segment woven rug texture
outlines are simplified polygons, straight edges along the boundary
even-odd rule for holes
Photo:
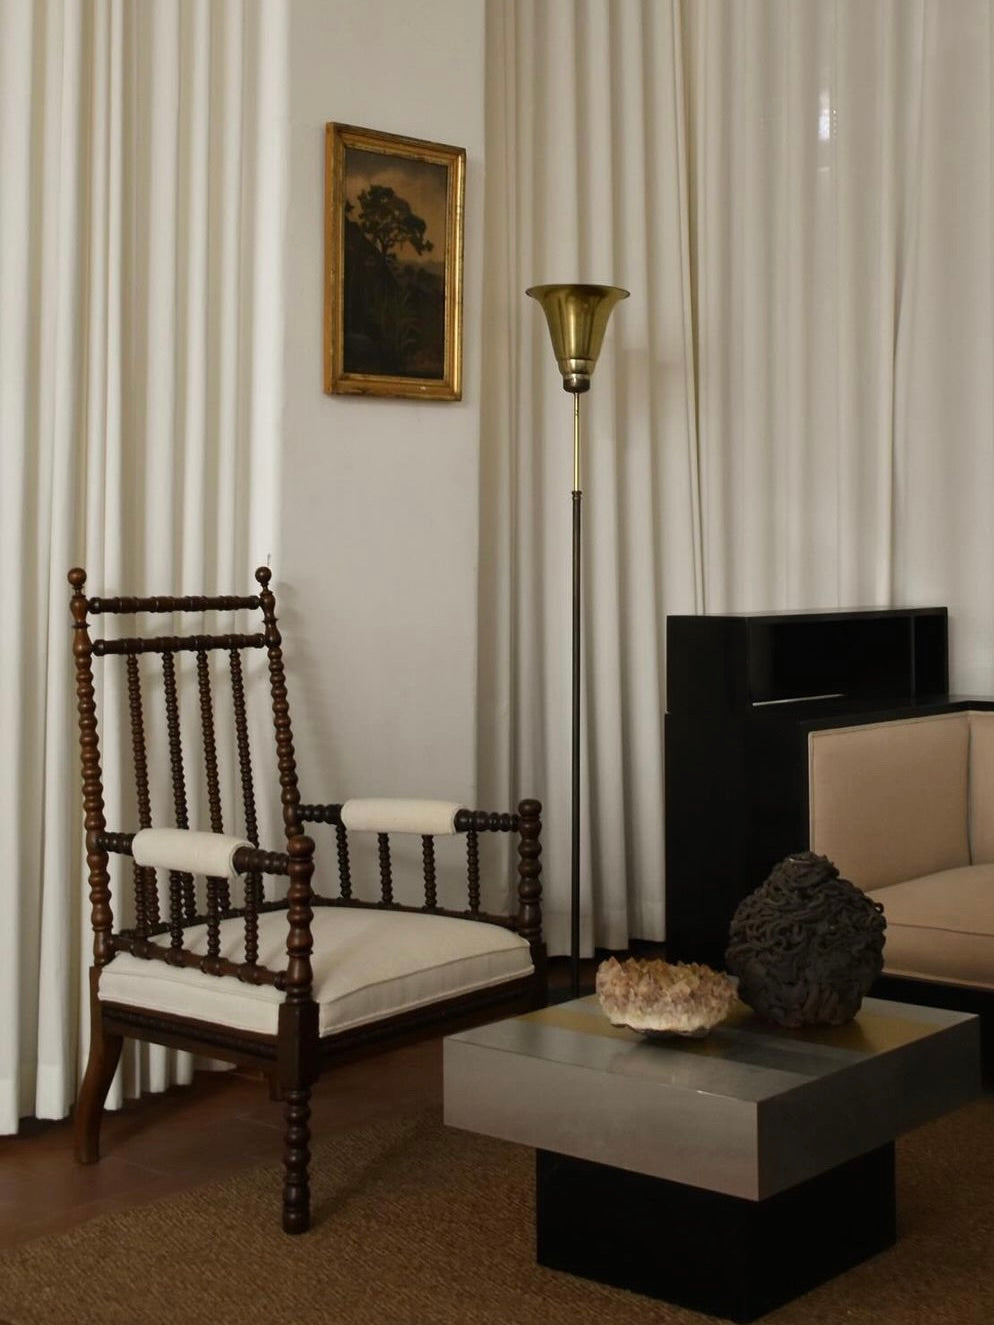
[[[162,1201],[92,1220],[68,1232],[18,1246],[0,1256],[0,1320],[13,1325],[250,1325],[330,1323],[348,1325],[692,1325],[712,1318],[543,1268],[534,1263],[532,1150],[446,1128],[434,1114],[388,1120],[317,1142],[312,1165],[315,1225],[309,1234],[290,1239],[278,1229],[280,1173],[269,1165]],[[993,1325],[994,1308],[994,1097],[988,1096],[898,1141],[898,1239],[896,1246],[763,1318],[770,1325]],[[722,1247],[714,1246],[715,1273],[720,1274]],[[604,1210],[605,1222],[620,1212]]]

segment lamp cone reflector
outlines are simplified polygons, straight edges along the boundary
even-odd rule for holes
[[[539,302],[545,314],[557,362],[565,390],[577,394],[589,390],[591,377],[601,349],[608,320],[615,305],[629,295],[628,291],[617,287],[587,284],[551,284],[529,287],[525,293]]]

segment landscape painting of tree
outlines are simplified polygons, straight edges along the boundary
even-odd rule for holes
[[[462,241],[465,152],[461,149],[342,125],[327,125],[326,194],[325,389],[331,393],[371,394],[443,399],[460,398]]]

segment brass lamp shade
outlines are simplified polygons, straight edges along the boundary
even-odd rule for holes
[[[530,287],[525,293],[539,302],[546,316],[555,355],[565,390],[575,394],[586,392],[600,352],[608,320],[615,305],[630,294],[620,287],[586,284],[550,284]]]

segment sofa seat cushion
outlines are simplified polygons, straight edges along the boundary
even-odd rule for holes
[[[886,924],[884,955],[885,974],[983,988],[994,990],[994,865],[986,864],[941,871],[869,892],[870,898],[883,904]]]
[[[415,913],[326,906],[314,908],[312,961],[314,997],[319,1006],[319,1034],[324,1037],[447,998],[502,984],[532,973],[529,943],[508,929],[483,922]],[[215,977],[196,970],[120,953],[100,973],[99,996],[102,1001],[212,1022],[247,1032],[275,1034],[282,993],[270,985],[252,986],[229,976]],[[259,962],[272,970],[286,968],[286,912],[274,911],[259,916]],[[237,962],[243,960],[244,925],[238,918],[221,921],[221,955]],[[206,925],[188,928],[184,945],[195,953],[206,953]],[[157,941],[167,945],[168,934]]]

